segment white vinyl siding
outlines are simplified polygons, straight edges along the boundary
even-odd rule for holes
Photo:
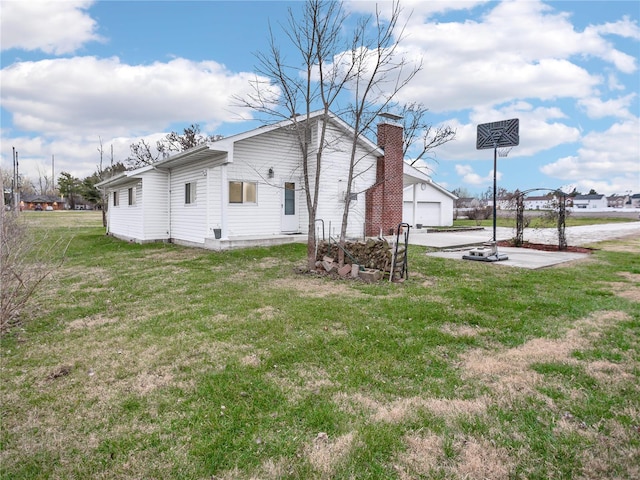
[[[301,168],[299,158],[299,149],[294,132],[276,130],[237,142],[234,149],[234,162],[228,165],[227,175],[228,181],[238,181],[256,184],[256,203],[230,203],[228,196],[225,200],[228,216],[228,236],[272,235],[281,233],[281,217],[283,205],[282,182],[293,182],[301,186]],[[300,203],[304,197],[298,190],[296,198],[299,224],[306,226],[306,208]],[[273,178],[269,178],[269,169],[273,169]]]
[[[171,204],[170,215],[171,238],[180,241],[199,244],[203,244],[207,231],[207,210],[206,201],[207,195],[206,191],[207,181],[205,164],[201,162],[183,167],[177,167],[171,170],[170,179],[170,200]],[[186,184],[190,185],[192,203],[185,203]]]
[[[140,171],[137,178],[123,183],[111,191],[111,203],[132,188],[135,193],[135,204],[109,208],[109,232],[139,241],[172,239],[178,243],[204,246],[220,229],[223,239],[232,239],[245,236],[268,236],[283,233],[307,233],[308,213],[302,175],[303,170],[299,147],[295,131],[285,128],[263,131],[231,142],[220,141],[219,151],[195,160],[186,155],[183,163]],[[343,137],[341,128],[331,127],[326,147],[324,151],[319,193],[317,218],[325,221],[326,233],[339,234],[344,205],[344,190],[348,173],[351,144],[348,136]],[[358,196],[351,203],[347,236],[358,237],[363,235],[365,216],[365,190],[375,183],[376,156],[359,146],[353,192]],[[311,130],[311,142],[309,171],[313,173],[319,127],[316,122]],[[234,185],[241,185],[242,203],[233,194]],[[285,204],[289,209],[284,216]],[[342,202],[338,198],[342,190]]]
[[[167,173],[154,170],[146,173],[144,179],[139,188],[136,188],[136,201],[137,205],[142,207],[142,216],[144,224],[144,229],[143,240],[147,241],[154,240],[167,240],[169,237],[169,227],[168,178]]]
[[[339,236],[344,208],[350,159],[351,141],[349,137],[344,137],[342,132],[338,129],[329,127],[327,131],[321,175],[321,186],[319,196],[317,218],[324,220],[327,235]],[[351,191],[352,199],[350,205],[347,233],[348,237],[362,237],[364,233],[365,215],[365,190],[375,183],[376,167],[377,158],[359,145],[356,151],[356,164],[354,168],[354,177]],[[331,232],[327,231],[331,223]],[[357,194],[357,198],[353,197]]]
[[[142,210],[135,205],[129,205],[129,197],[134,203],[136,200],[135,196],[139,180],[132,179],[132,183],[117,188],[111,191],[112,203],[109,208],[109,232],[115,235],[125,238],[139,240],[144,239],[143,227]],[[124,204],[120,201],[124,197]]]

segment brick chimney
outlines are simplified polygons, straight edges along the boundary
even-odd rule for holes
[[[378,145],[384,150],[384,156],[377,159],[376,184],[366,192],[366,236],[378,236],[381,230],[384,235],[396,233],[397,226],[402,222],[403,206],[403,127],[395,122],[385,119],[378,127],[377,131]]]

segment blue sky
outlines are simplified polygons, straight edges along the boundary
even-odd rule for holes
[[[456,140],[436,150],[427,165],[434,180],[449,189],[464,188],[470,193],[485,192],[493,180],[493,150],[475,150],[477,124],[513,118],[520,118],[520,144],[505,158],[498,158],[498,185],[508,189],[555,188],[571,184],[584,193],[592,189],[604,194],[640,192],[640,1],[492,1],[401,1],[407,19],[402,49],[408,58],[423,61],[423,69],[396,99],[401,102],[420,102],[430,109],[428,120],[435,125],[446,124],[457,129]],[[96,171],[100,138],[107,153],[112,145],[116,162],[129,156],[129,145],[143,137],[150,141],[196,122],[208,133],[230,135],[256,127],[252,112],[234,105],[233,96],[247,95],[257,62],[255,52],[266,52],[270,23],[283,51],[289,46],[280,26],[285,22],[289,10],[300,11],[302,2],[150,1],[0,1],[2,56],[0,158],[4,170],[12,169],[12,146],[19,151],[21,172],[32,180],[51,173],[51,156],[55,155],[56,176],[63,170],[81,178]],[[370,1],[345,2],[352,15],[370,14],[376,5]],[[389,11],[389,2],[378,2],[383,11]]]

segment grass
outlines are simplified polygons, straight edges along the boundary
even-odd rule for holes
[[[565,220],[566,227],[589,225],[596,225],[610,223],[625,223],[635,221],[636,219],[623,216],[597,216],[575,215],[568,214]],[[557,221],[545,213],[529,213],[525,213],[529,219],[528,228],[557,228]],[[494,221],[490,218],[485,220],[481,220],[457,219],[453,221],[453,227],[478,227],[476,226],[491,227]],[[501,227],[516,228],[515,212],[497,216],[496,226]]]
[[[135,478],[220,479],[333,478],[337,479],[480,478],[636,478],[640,472],[640,242],[633,238],[603,243],[590,259],[565,266],[534,271],[427,257],[419,246],[410,248],[410,279],[402,284],[338,281],[295,273],[305,262],[305,245],[257,248],[221,253],[161,244],[135,245],[105,237],[97,215],[86,212],[46,212],[24,215],[33,227],[72,240],[64,264],[34,301],[21,327],[2,338],[0,465],[1,478]]]

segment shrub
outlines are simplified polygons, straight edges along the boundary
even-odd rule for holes
[[[53,253],[58,249],[61,240],[52,241],[47,234],[39,238],[21,221],[17,212],[2,209],[0,216],[0,286],[0,335],[6,333],[10,328],[18,323],[25,306],[38,288],[55,267],[51,262],[54,257]]]
[[[475,220],[479,226],[482,220],[486,220],[491,218],[492,212],[492,207],[486,206],[488,207],[481,207],[472,209],[467,212],[467,215],[470,220]]]

